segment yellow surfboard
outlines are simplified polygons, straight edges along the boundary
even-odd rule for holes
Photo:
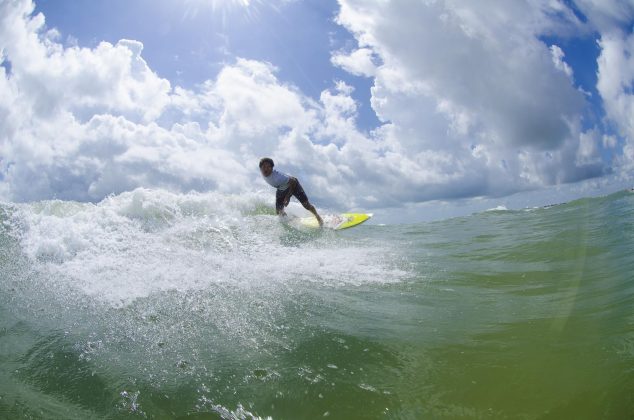
[[[322,217],[324,224],[322,227],[335,230],[340,230],[356,226],[370,219],[374,215],[371,213],[341,213],[343,214],[323,215]],[[313,216],[298,219],[299,225],[311,228],[320,228],[317,219]]]

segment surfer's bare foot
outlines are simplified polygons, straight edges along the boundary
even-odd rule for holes
[[[323,221],[321,217],[317,215],[316,217],[318,221],[320,227],[323,227]]]

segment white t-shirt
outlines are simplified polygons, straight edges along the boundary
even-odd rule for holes
[[[270,185],[276,188],[281,191],[285,190],[288,188],[290,180],[290,176],[286,174],[277,171],[277,170],[273,169],[271,174],[267,177],[263,177],[266,182]]]

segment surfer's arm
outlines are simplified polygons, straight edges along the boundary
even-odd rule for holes
[[[287,190],[286,195],[284,199],[284,206],[287,206],[294,191],[298,182],[296,178],[294,177],[290,177],[289,184],[289,186]]]

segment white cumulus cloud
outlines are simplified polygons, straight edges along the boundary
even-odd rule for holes
[[[367,48],[359,48],[348,54],[342,52],[334,54],[331,59],[332,63],[355,75],[371,77],[375,74],[376,65],[374,64],[373,53],[371,49]]]
[[[546,45],[539,37],[555,34],[587,33],[587,29],[570,8],[558,1],[478,2],[451,0],[429,2],[352,0],[340,0],[341,8],[337,21],[355,35],[360,51],[373,51],[380,63],[373,72],[372,106],[381,120],[387,123],[380,131],[380,136],[398,153],[404,156],[402,164],[411,168],[402,175],[416,192],[405,199],[423,200],[447,190],[457,195],[499,194],[600,175],[610,169],[594,158],[600,151],[592,148],[593,158],[577,159],[588,154],[587,135],[582,129],[582,115],[588,104],[583,94],[573,84],[572,69],[565,63],[563,51],[559,47]],[[335,53],[333,62],[341,64],[341,54]],[[420,176],[430,169],[430,176]]]

